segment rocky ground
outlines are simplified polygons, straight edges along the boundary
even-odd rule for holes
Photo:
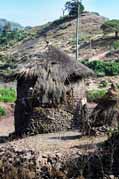
[[[114,178],[113,172],[117,167],[117,163],[112,170],[112,166],[118,161],[114,159],[113,163],[110,162],[113,153],[114,152],[106,149],[104,151],[100,145],[105,142],[109,138],[105,132],[103,133],[98,130],[97,135],[92,137],[88,136],[83,137],[81,133],[77,129],[77,131],[62,132],[49,134],[38,135],[29,137],[25,137],[21,139],[12,139],[8,138],[9,133],[14,132],[14,104],[8,104],[0,103],[0,105],[4,107],[7,111],[7,116],[0,119],[0,179],[61,179],[108,179],[109,175]],[[94,108],[96,104],[89,104],[89,108]],[[118,173],[116,171],[115,177]],[[93,84],[90,88],[92,89]],[[111,147],[114,145],[112,143]]]
[[[107,136],[103,134],[102,136],[92,137],[81,137],[81,133],[77,130],[66,132],[62,132],[47,134],[42,134],[21,139],[17,139],[10,141],[9,140],[7,137],[10,133],[14,132],[14,125],[13,106],[10,104],[8,104],[0,103],[0,105],[6,108],[7,110],[7,116],[1,118],[0,121],[0,147],[3,146],[15,146],[17,149],[22,150],[26,149],[38,151],[37,152],[47,153],[53,151],[55,151],[63,153],[63,152],[68,150],[69,151],[75,149],[79,149],[83,152],[87,152],[92,151],[96,149],[96,145],[101,142],[105,140],[106,140]]]
[[[81,176],[83,177],[82,171],[86,168],[88,155],[90,155],[96,152],[99,144],[103,142],[107,139],[107,136],[105,135],[94,137],[81,137],[81,133],[78,131],[61,132],[53,134],[49,134],[39,135],[29,137],[21,139],[16,139],[12,141],[8,141],[8,139],[5,134],[5,132],[12,132],[13,128],[13,120],[8,119],[5,121],[0,121],[0,160],[0,179],[23,179],[21,178],[28,179],[60,179],[58,178],[65,179],[82,179]]]
[[[80,132],[78,131],[61,132],[57,133],[49,134],[38,135],[20,139],[15,139],[11,141],[8,137],[9,133],[14,132],[13,104],[7,104],[1,103],[0,105],[7,109],[7,116],[0,119],[0,179],[40,179],[51,178],[56,179],[60,178],[65,179],[75,178],[73,179],[81,179],[81,171],[77,171],[82,168],[85,163],[84,156],[87,158],[87,156],[92,154],[96,152],[99,144],[107,140],[107,136],[105,135],[90,137],[82,137]]]

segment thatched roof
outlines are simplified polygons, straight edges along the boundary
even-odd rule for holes
[[[94,75],[93,71],[91,70],[87,67],[75,60],[60,50],[57,49],[51,46],[50,45],[48,49],[46,52],[37,54],[36,55],[24,57],[24,58],[28,59],[25,61],[27,61],[23,68],[19,71],[18,76],[21,77],[25,77],[25,79],[37,79],[35,83],[35,84],[33,93],[37,96],[44,96],[44,103],[45,103],[50,100],[55,100],[55,103],[60,103],[60,100],[63,99],[66,91],[65,89],[67,85],[78,82],[81,79],[89,76]]]
[[[92,112],[91,117],[92,126],[98,127],[103,126],[107,126],[116,128],[118,126],[119,114],[119,97],[118,92],[119,92],[117,89],[117,95],[113,96],[109,96],[108,93],[102,98]]]
[[[49,69],[51,74],[52,74],[52,78],[58,79],[61,81],[65,81],[66,79],[72,82],[72,81],[77,82],[77,80],[83,78],[94,75],[94,72],[90,69],[84,65],[72,58],[62,51],[52,46],[49,46],[48,50],[46,52],[42,53],[38,53],[34,55],[26,56],[23,58],[27,59],[26,62],[26,64],[24,64],[24,68],[23,68],[19,71],[19,75],[21,76],[32,77],[36,76],[38,77],[44,75],[42,76],[46,75],[44,73],[46,70],[48,73]]]

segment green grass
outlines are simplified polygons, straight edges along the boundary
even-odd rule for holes
[[[11,88],[0,88],[0,102],[15,102],[16,98],[16,93],[15,89]]]
[[[119,41],[114,41],[112,45],[115,50],[119,49]]]
[[[0,107],[0,117],[3,116],[7,115],[6,114],[6,110],[2,107]]]
[[[91,90],[87,92],[87,100],[90,102],[98,102],[98,100],[102,99],[105,95],[107,91],[103,89],[101,90]]]

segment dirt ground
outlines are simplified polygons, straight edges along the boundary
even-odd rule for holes
[[[9,142],[5,144],[0,144],[1,146],[4,145],[9,145],[13,146],[18,150],[30,149],[46,154],[53,152],[58,152],[62,153],[66,151],[70,151],[74,150],[74,149],[79,151],[82,153],[93,152],[97,149],[97,145],[107,139],[107,136],[88,137],[81,137],[80,133],[77,131],[70,131],[68,132],[64,132],[49,134],[40,135],[29,137],[22,139],[15,140],[11,142]]]
[[[67,151],[73,151],[74,149],[84,153],[88,152],[92,152],[96,150],[97,148],[97,144],[98,144],[106,140],[107,138],[107,136],[105,135],[93,137],[82,137],[80,132],[78,130],[72,131],[55,133],[51,134],[45,134],[33,136],[21,139],[17,139],[13,141],[3,143],[4,139],[3,141],[4,137],[5,137],[9,135],[9,133],[14,132],[14,112],[12,104],[7,104],[1,103],[0,105],[6,108],[7,110],[7,116],[3,118],[0,119],[0,147],[5,146],[9,146],[9,145],[14,147],[18,150],[20,150],[31,149],[41,153],[46,154],[53,152],[59,152],[61,153]]]
[[[14,131],[14,105],[9,103],[4,103],[0,102],[0,106],[5,108],[6,112],[6,116],[2,117],[0,117],[0,136],[8,136],[9,134],[10,133]]]

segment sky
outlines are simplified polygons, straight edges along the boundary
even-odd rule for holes
[[[61,16],[62,16],[62,10],[67,0],[0,0],[0,18],[4,18],[9,20],[12,21],[17,22],[24,26],[33,26],[40,25],[58,18]],[[84,5],[85,5],[86,10],[92,11],[94,12],[98,12],[102,15],[111,19],[119,19],[119,0],[82,0]]]

